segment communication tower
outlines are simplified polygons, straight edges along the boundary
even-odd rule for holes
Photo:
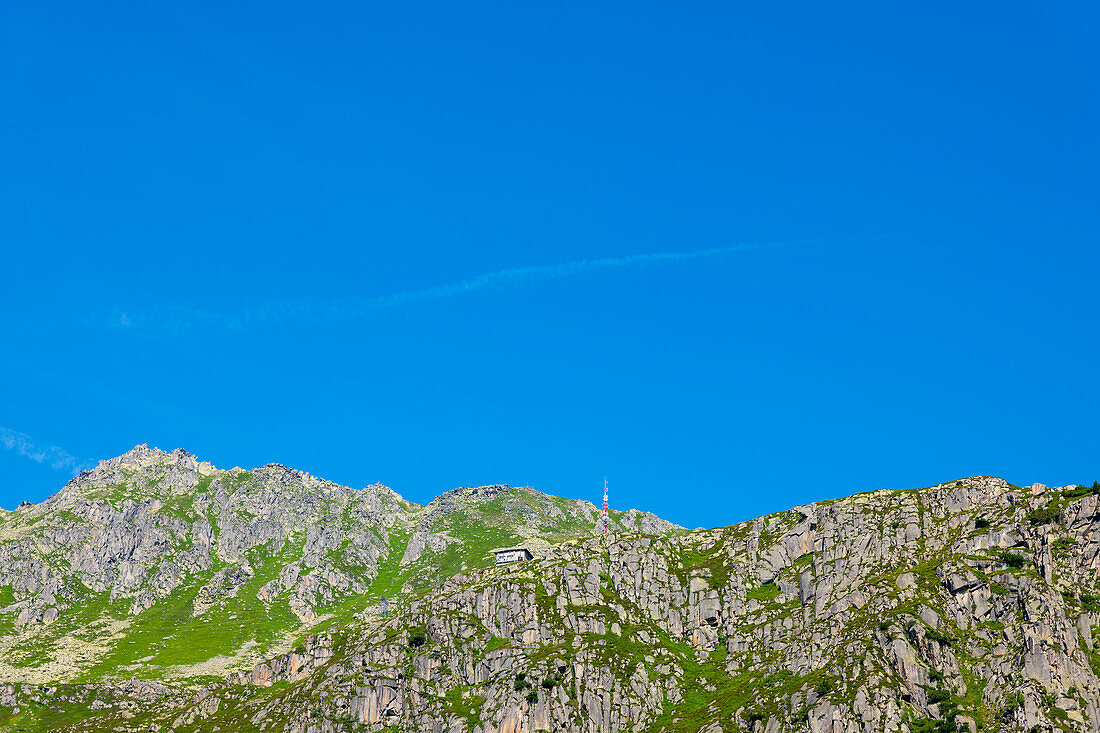
[[[605,476],[604,483],[603,500],[601,516],[600,520],[602,527],[601,529],[602,533],[607,534],[611,531],[608,507],[608,486],[607,479]]]

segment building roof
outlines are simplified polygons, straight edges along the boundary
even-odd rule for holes
[[[497,554],[510,551],[522,550],[530,553],[530,549],[525,546],[516,546],[514,547],[502,548],[491,550],[492,553]]]

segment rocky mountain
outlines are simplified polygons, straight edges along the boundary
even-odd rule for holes
[[[1100,487],[1020,488],[997,478],[975,477],[924,489],[872,492],[795,508],[734,526],[687,532],[640,513],[616,515],[617,531],[594,537],[595,507],[520,489],[487,487],[449,492],[426,507],[408,504],[382,486],[356,492],[280,467],[219,472],[181,452],[162,454],[140,449],[80,477],[45,504],[7,515],[0,525],[6,632],[0,722],[11,730],[392,731],[531,733],[538,731],[811,731],[815,732],[1100,731],[1100,653],[1093,641],[1100,619]],[[478,553],[507,541],[540,542],[536,559],[492,568]],[[387,615],[370,604],[383,587],[394,594]]]
[[[165,681],[209,680],[290,649],[304,633],[334,627],[377,612],[383,596],[395,602],[428,591],[452,575],[492,565],[491,549],[523,543],[538,555],[549,553],[556,542],[591,535],[599,513],[592,503],[550,496],[526,487],[491,486],[450,490],[425,506],[409,502],[382,484],[354,490],[278,464],[223,471],[179,449],[170,453],[141,446],[79,475],[46,502],[0,513],[0,681],[42,683],[140,678]],[[617,529],[661,533],[686,531],[650,514],[635,511],[611,513]]]

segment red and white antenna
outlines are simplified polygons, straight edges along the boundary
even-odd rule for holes
[[[602,532],[605,534],[610,533],[610,524],[608,508],[608,486],[607,479],[605,476],[604,483],[603,502],[601,516]]]

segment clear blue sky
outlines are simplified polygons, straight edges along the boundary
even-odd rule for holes
[[[0,10],[0,240],[0,428],[0,505],[44,499],[79,466],[142,444],[186,449],[225,468],[277,461],[356,487],[380,480],[417,502],[455,486],[505,482],[596,501],[607,474],[614,506],[646,508],[685,525],[722,525],[796,504],[876,488],[927,485],[975,473],[1056,484],[1100,479],[1100,281],[1098,13],[1095,3],[650,4],[166,3],[6,2]]]

